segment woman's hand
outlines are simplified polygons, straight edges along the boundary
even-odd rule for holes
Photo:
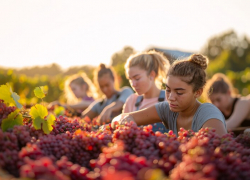
[[[106,109],[105,107],[99,116],[97,120],[97,122],[98,122],[102,125],[103,124],[110,123],[111,119],[111,116],[112,112],[111,108],[106,107]]]
[[[121,114],[117,116],[112,120],[111,125],[112,128],[115,129],[117,124],[122,125],[123,125],[127,122],[131,122],[131,121],[135,122],[134,118],[130,115],[128,114]]]

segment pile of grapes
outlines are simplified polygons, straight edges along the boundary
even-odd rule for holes
[[[196,133],[190,130],[180,129],[178,137],[171,132],[164,134],[160,132],[153,133],[151,124],[143,128],[138,127],[132,122],[126,124],[113,129],[109,125],[101,129],[92,128],[91,123],[76,117],[58,116],[54,122],[53,129],[49,134],[45,134],[42,130],[36,130],[33,126],[29,118],[25,118],[23,125],[16,126],[4,132],[0,129],[0,176],[6,179],[14,178],[18,179],[61,180],[108,180],[112,179],[127,180],[141,180],[150,179],[167,180],[221,180],[250,179],[250,138],[248,134],[242,134],[236,137],[231,134],[227,134],[219,138],[213,129],[205,128]],[[2,119],[15,110],[15,108],[6,106],[2,100],[0,100],[0,125]]]

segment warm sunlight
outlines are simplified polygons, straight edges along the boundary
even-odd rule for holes
[[[198,52],[201,48],[205,46],[207,40],[212,37],[225,31],[233,29],[240,35],[246,35],[250,36],[249,12],[250,2],[246,1],[239,2],[235,1],[200,1],[196,0],[188,1],[168,1],[164,0],[148,1],[143,0],[133,1],[132,0],[124,1],[107,0],[103,1],[70,1],[60,0],[52,1],[48,0],[38,1],[19,1],[15,0],[7,1],[2,0],[0,3],[0,66],[21,68],[25,66],[44,65],[56,63],[65,68],[72,66],[76,66],[89,64],[95,66],[102,62],[109,64],[111,56],[125,46],[130,46],[138,51],[142,51],[150,47],[157,47],[171,49],[177,49],[192,52]]]

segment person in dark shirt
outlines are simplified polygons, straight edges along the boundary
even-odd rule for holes
[[[208,80],[205,91],[206,93],[206,99],[212,103],[221,110],[226,120],[227,129],[229,130],[233,130],[238,127],[245,127],[249,126],[250,128],[250,95],[243,97],[235,93],[233,85],[225,75],[221,73],[217,73],[213,75],[213,77],[209,80]]]
[[[99,87],[99,88],[104,95],[104,98],[101,100],[97,100],[90,105],[86,110],[82,112],[82,117],[88,116],[86,117],[88,117],[92,120],[97,117],[97,121],[101,124],[103,124],[111,122],[112,118],[116,116],[122,112],[122,109],[125,102],[128,97],[132,94],[133,94],[133,90],[129,87],[124,87],[118,90],[116,89],[115,84],[115,80],[116,80],[114,72],[111,68],[107,68],[104,64],[100,64],[100,66],[96,69],[95,73],[94,78]]]

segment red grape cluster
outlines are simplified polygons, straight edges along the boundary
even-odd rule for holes
[[[3,119],[7,118],[10,113],[15,111],[16,109],[16,107],[14,106],[7,106],[4,102],[4,101],[0,99],[0,125],[1,127],[1,123]]]
[[[81,123],[79,118],[77,119],[78,118],[71,119],[73,118],[68,118],[64,116],[59,116],[55,121],[55,126],[54,124],[53,129],[51,133],[50,134],[54,135],[62,133],[66,133],[64,132],[68,131],[72,133],[79,129],[86,131],[91,131],[91,126],[89,124],[85,123]]]
[[[155,134],[157,138],[155,142],[157,149],[159,149],[160,158],[159,159],[155,159],[153,160],[153,164],[152,166],[156,168],[159,168],[164,171],[165,175],[169,175],[169,172],[174,168],[176,164],[180,162],[182,157],[182,154],[179,148],[180,144],[180,142],[178,141],[176,136],[170,131],[168,134],[164,134],[158,133]]]
[[[18,169],[21,164],[20,162],[21,162],[18,156],[19,149],[18,140],[17,136],[14,133],[10,132],[2,132],[1,128],[0,130],[0,168],[4,169],[5,170],[11,174],[15,176],[18,176],[19,172]]]
[[[25,147],[22,148],[19,152],[19,156],[21,159],[25,159],[27,157],[30,159],[36,160],[41,158],[41,157],[45,156],[44,152],[36,145],[38,144],[35,144],[27,143]]]
[[[43,157],[42,159],[36,160],[26,159],[26,164],[21,167],[20,170],[20,176],[23,178],[42,179],[64,180],[70,180],[70,178],[65,175],[54,165],[52,160],[51,159],[47,157]]]
[[[70,142],[72,139],[72,134],[68,132],[67,132],[63,134],[53,135],[49,135],[51,134],[42,137],[35,143],[45,156],[51,156],[58,160],[63,156],[65,156],[69,158],[70,161],[72,156],[71,149],[73,148],[71,147]]]
[[[149,167],[150,164],[145,157],[138,157],[135,155],[124,151],[124,146],[122,141],[116,141],[113,146],[108,148],[108,147],[104,148],[103,151],[96,160],[91,160],[90,163],[91,167],[102,174],[104,173],[104,176],[106,171],[106,170],[111,169],[116,172],[117,171],[125,171],[133,177],[136,177],[138,172],[139,171],[143,168]]]
[[[68,161],[67,157],[63,156],[61,159],[56,162],[56,165],[61,172],[68,177],[69,177],[73,180],[86,180],[89,178],[87,178],[89,171],[88,169],[77,164],[73,164],[72,162]]]
[[[21,177],[37,179],[59,179],[94,180],[121,179],[125,178],[138,180],[145,179],[162,179],[166,178],[171,180],[180,179],[216,179],[220,180],[229,179],[248,179],[250,176],[250,139],[249,134],[242,134],[236,137],[231,134],[227,134],[221,137],[217,135],[214,129],[206,128],[202,128],[197,132],[180,128],[177,137],[171,130],[167,133],[155,132],[152,131],[152,125],[145,126],[142,128],[138,127],[134,122],[129,122],[124,125],[117,125],[116,129],[111,129],[110,124],[98,129],[92,127],[92,122],[87,119],[71,118],[63,116],[58,116],[54,124],[51,134],[44,134],[42,130],[36,130],[33,126],[30,118],[24,118],[24,126],[15,126],[6,132],[0,131],[0,168],[17,177]],[[1,108],[4,103],[0,99],[0,118],[2,112]]]
[[[250,147],[250,134],[249,133],[246,133],[238,135],[235,139],[236,142],[241,143],[244,147],[249,149]]]
[[[245,148],[239,143],[238,144],[231,134],[227,134],[221,137],[216,134],[214,129],[203,128],[198,132],[188,141],[180,145],[180,149],[182,153],[182,159],[180,163],[170,172],[170,178],[174,180],[175,179],[231,179],[247,179],[250,175],[249,158],[250,160],[250,150]]]
[[[73,162],[78,164],[82,166],[90,168],[89,165],[89,161],[98,157],[101,152],[102,148],[106,146],[110,143],[111,143],[112,138],[110,134],[109,133],[105,133],[101,131],[94,131],[90,132],[84,131],[79,130],[74,133],[73,136],[72,140],[70,142],[71,149],[73,152]]]
[[[31,142],[32,138],[30,134],[29,127],[27,126],[14,126],[13,129],[9,130],[11,132],[16,135],[18,142],[19,149],[20,149],[25,146],[27,146],[25,145],[29,142]]]

